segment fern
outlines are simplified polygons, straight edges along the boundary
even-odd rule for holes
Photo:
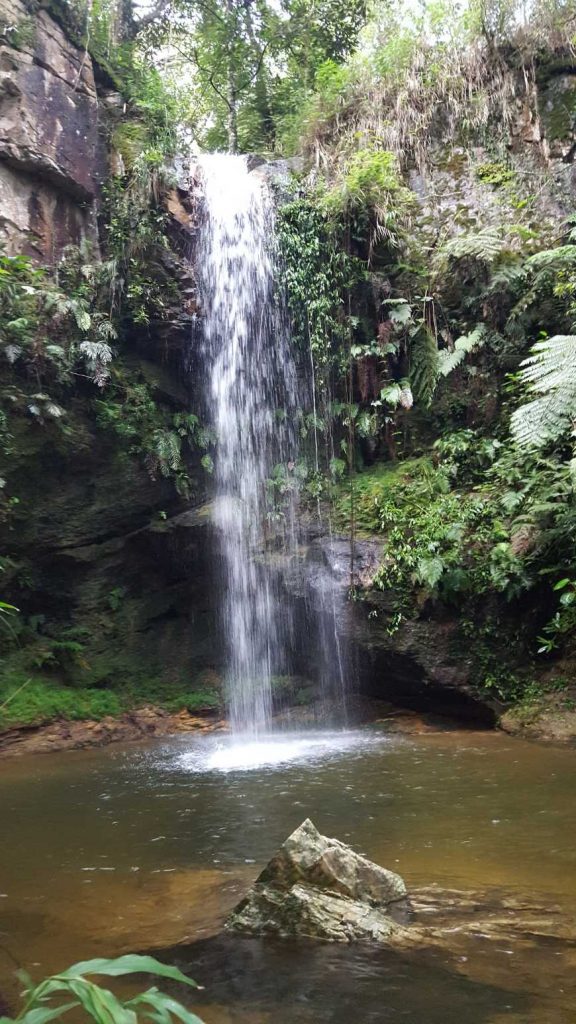
[[[112,352],[110,348],[105,342],[95,341],[84,341],[80,343],[79,349],[86,361],[90,369],[93,369],[97,363],[108,364],[112,358]]]
[[[570,245],[572,244],[538,252],[530,257],[525,264],[529,269],[538,271],[543,270],[555,270],[555,271],[572,269],[576,264],[576,245]]]
[[[445,561],[438,555],[431,555],[431,556],[419,559],[415,573],[417,581],[424,584],[432,590],[434,590],[439,582],[444,573],[445,567]]]
[[[439,356],[436,338],[433,332],[424,326],[417,333],[413,339],[411,349],[411,385],[414,397],[426,407],[430,405],[439,375]]]
[[[113,340],[117,338],[117,332],[112,322],[107,318],[102,318],[96,324],[96,332],[102,339]]]
[[[166,430],[159,429],[154,432],[153,439],[153,452],[161,472],[163,476],[167,476],[172,472],[178,470],[181,464],[181,439],[175,432]]]
[[[461,336],[455,341],[453,349],[447,349],[443,350],[438,353],[438,368],[440,376],[446,376],[454,370],[464,359],[467,354],[480,347],[486,342],[487,330],[484,324],[477,324],[469,334]]]
[[[502,263],[494,271],[485,292],[486,297],[489,297],[496,293],[505,292],[509,291],[514,292],[526,283],[527,271],[525,264]]]
[[[513,412],[511,419],[512,435],[516,444],[522,447],[540,448],[565,434],[576,417],[576,335],[558,335],[538,343],[532,348],[530,356],[521,364],[520,378],[531,393],[538,396]]]
[[[471,259],[487,264],[492,264],[505,248],[505,244],[502,238],[491,228],[485,228],[475,233],[459,235],[447,241],[439,250],[435,261],[443,265],[450,259],[454,260]]]
[[[100,388],[104,387],[109,378],[109,374],[107,367],[112,359],[112,351],[109,345],[103,341],[87,341],[80,342],[79,349],[84,359],[87,370],[92,376],[93,381]]]

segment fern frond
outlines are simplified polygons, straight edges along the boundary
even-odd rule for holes
[[[552,269],[556,270],[569,269],[576,265],[576,245],[568,244],[570,245],[560,246],[552,249],[540,251],[529,257],[525,264],[527,268],[538,271],[546,269]]]
[[[153,439],[153,449],[161,471],[163,476],[168,476],[171,471],[174,472],[180,467],[181,461],[181,439],[177,434],[171,431],[158,429],[154,432]]]
[[[576,336],[559,335],[537,343],[532,349],[528,358],[521,364],[520,377],[531,393],[538,396],[513,412],[511,419],[512,436],[518,446],[539,448],[565,434],[576,417]]]
[[[471,332],[458,338],[455,342],[452,350],[445,349],[438,353],[438,368],[440,376],[446,376],[462,363],[466,355],[475,349],[480,347],[484,344],[488,332],[485,324],[477,324]]]
[[[501,236],[492,228],[486,228],[474,233],[459,235],[448,240],[438,251],[437,260],[444,262],[448,259],[458,260],[465,259],[472,259],[484,263],[490,264],[504,251],[505,243]]]
[[[107,368],[112,359],[112,351],[109,345],[103,341],[86,341],[80,342],[79,349],[84,359],[87,370],[92,374],[93,382],[100,388],[104,387],[110,377]]]
[[[117,332],[112,322],[107,318],[106,318],[99,321],[96,326],[97,333],[101,338],[115,340],[117,337]]]
[[[82,341],[79,346],[80,351],[84,357],[89,369],[94,370],[97,364],[107,365],[112,359],[112,351],[109,345],[102,341]]]
[[[521,379],[533,391],[539,393],[545,393],[571,385],[576,386],[576,336],[570,335],[557,335],[551,338],[541,341],[534,345],[529,355],[521,364]]]
[[[513,292],[526,282],[527,272],[525,265],[521,264],[502,263],[494,270],[484,294],[488,296],[506,291],[507,292]]]
[[[422,327],[413,338],[411,346],[411,373],[410,377],[411,387],[416,399],[426,407],[430,405],[439,375],[439,356],[436,337],[428,328]]]
[[[72,311],[74,315],[78,328],[83,331],[87,331],[90,329],[92,321],[90,315],[86,309],[81,308],[78,304],[74,304],[75,306]]]

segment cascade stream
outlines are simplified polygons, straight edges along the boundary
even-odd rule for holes
[[[296,413],[299,405],[296,370],[291,350],[285,311],[276,294],[274,256],[272,249],[274,211],[270,192],[259,176],[249,171],[246,157],[214,154],[201,157],[204,207],[197,262],[204,319],[205,362],[217,448],[215,468],[215,517],[220,539],[222,601],[221,626],[227,649],[227,687],[232,728],[236,732],[258,734],[270,725],[272,676],[285,668],[292,629],[290,608],[281,598],[277,579],[263,564],[265,529],[271,518],[266,484],[278,464],[289,474],[296,457]],[[295,546],[294,516],[289,501],[283,519],[284,545]]]

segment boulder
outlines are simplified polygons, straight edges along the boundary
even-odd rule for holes
[[[403,929],[391,915],[391,909],[407,905],[407,890],[402,878],[359,855],[340,841],[322,836],[308,818],[289,837],[258,878],[247,896],[238,906],[227,921],[226,927],[234,931],[252,935],[273,934],[282,937],[303,937],[335,942],[370,941],[384,942]]]

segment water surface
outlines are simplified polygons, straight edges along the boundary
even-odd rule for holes
[[[326,834],[337,836],[376,861],[401,873],[411,888],[424,885],[503,892],[576,910],[575,790],[576,760],[572,751],[530,745],[495,733],[448,733],[405,738],[368,732],[297,737],[288,749],[267,743],[264,749],[232,750],[222,738],[186,736],[97,752],[74,752],[3,762],[0,777],[0,990],[11,994],[14,963],[22,964],[38,977],[81,958],[155,947],[183,966],[206,987],[201,1012],[210,1024],[331,1021],[466,1022],[541,1021],[546,1024],[573,1022],[576,1009],[567,949],[548,940],[529,949],[497,949],[481,940],[467,977],[455,955],[412,958],[383,951],[217,937],[225,916],[289,832],[308,816]]]

